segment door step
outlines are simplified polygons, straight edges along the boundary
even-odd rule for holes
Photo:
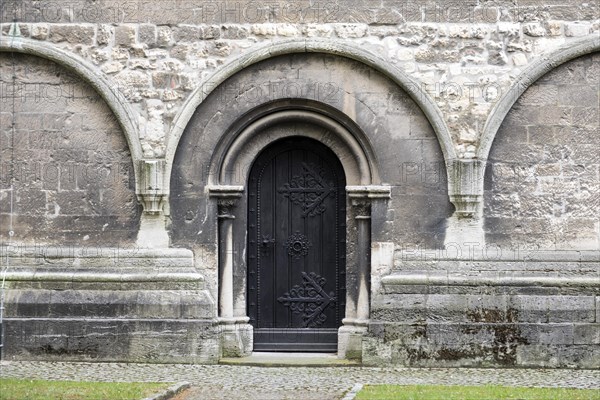
[[[361,362],[356,360],[339,359],[335,353],[305,353],[271,352],[253,352],[249,357],[235,357],[221,358],[218,364],[227,365],[252,366],[269,367],[327,367],[338,366],[342,367],[357,366],[361,366]]]

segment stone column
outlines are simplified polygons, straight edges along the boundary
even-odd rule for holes
[[[210,196],[217,199],[218,219],[218,241],[219,275],[218,291],[219,307],[219,321],[221,332],[221,357],[241,357],[251,354],[253,346],[253,331],[252,326],[248,324],[249,318],[245,316],[235,316],[234,311],[234,255],[235,247],[234,228],[236,208],[244,190],[242,186],[211,186],[209,190]]]
[[[219,316],[224,320],[233,319],[233,256],[234,247],[233,236],[233,222],[235,218],[232,211],[237,202],[237,199],[227,198],[219,198],[217,202],[218,206],[218,227],[219,271]]]
[[[167,184],[168,181],[165,176],[166,164],[164,159],[156,159],[152,160],[141,160],[139,165],[140,171],[140,179],[137,183],[136,193],[138,198],[143,207],[137,239],[137,246],[145,248],[165,248],[169,247],[169,238],[166,228],[166,221],[165,208],[168,204],[168,200],[169,190]]]
[[[371,232],[371,214],[370,201],[368,198],[352,199],[352,206],[357,232],[356,255],[356,262],[355,267],[357,290],[353,294],[353,298],[349,299],[346,315],[342,322],[343,324],[339,331],[338,350],[338,357],[349,359],[362,359],[362,338],[367,332],[370,305],[369,302],[369,279]]]
[[[357,228],[357,233],[358,243],[357,250],[358,282],[358,293],[355,325],[360,326],[367,326],[369,318],[369,310],[370,306],[369,295],[369,272],[371,251],[371,207],[370,200],[355,200],[353,206],[355,213],[355,217]]]
[[[390,199],[390,186],[350,186],[346,188],[352,207],[357,235],[356,240],[356,257],[354,266],[347,265],[347,268],[353,268],[356,276],[356,289],[347,300],[346,318],[342,320],[343,326],[339,329],[338,350],[338,357],[349,359],[362,359],[362,340],[368,329],[370,309],[370,279],[371,257],[371,203],[373,199]]]

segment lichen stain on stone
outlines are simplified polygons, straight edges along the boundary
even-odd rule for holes
[[[99,345],[97,344],[90,345],[69,349],[59,346],[54,347],[50,344],[47,344],[35,349],[30,349],[31,353],[36,354],[41,354],[51,356],[85,356],[95,358],[99,356]]]
[[[472,322],[489,323],[510,323],[518,321],[518,309],[510,308],[505,311],[500,309],[482,309],[468,310],[466,313],[467,318]]]

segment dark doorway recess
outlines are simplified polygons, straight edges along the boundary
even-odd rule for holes
[[[330,149],[316,140],[300,137],[292,137],[274,142],[259,154],[250,171],[248,189],[248,314],[254,329],[254,351],[282,351],[333,352],[337,351],[337,332],[345,311],[346,214],[345,177],[341,163]]]

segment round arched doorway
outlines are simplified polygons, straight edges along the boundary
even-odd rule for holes
[[[228,134],[222,139],[214,153],[209,177],[213,180],[207,188],[210,197],[216,200],[218,224],[219,285],[218,298],[219,323],[221,331],[221,352],[224,357],[249,355],[252,351],[268,351],[337,352],[338,357],[360,359],[369,316],[369,293],[371,204],[390,198],[390,186],[379,185],[378,169],[370,144],[363,132],[344,116],[326,106],[307,102],[295,104],[291,101],[268,103],[232,124]],[[260,206],[261,210],[272,214],[275,200],[296,206],[296,221],[281,227],[277,237],[257,227],[264,222],[249,214],[254,210],[259,216],[257,195],[268,189],[269,204]],[[320,201],[336,201],[334,222],[325,225],[337,228],[337,235],[300,221],[313,218],[308,214],[320,215],[320,206],[333,207]],[[305,265],[299,259],[310,257],[311,251],[315,254],[337,254],[332,260],[324,262],[334,264],[333,269]],[[262,277],[272,278],[281,264],[294,271],[284,286],[271,282],[264,288]],[[306,179],[312,185],[319,185],[311,180],[325,170],[323,188],[334,189],[335,195],[322,190],[307,194]],[[270,308],[265,313],[280,313],[278,318],[265,319],[258,312],[268,299]],[[270,224],[280,224],[288,220],[278,215],[267,215],[260,218],[270,218]],[[281,153],[288,157],[288,164],[279,165],[270,159]],[[271,176],[271,183],[259,186],[255,178],[261,174]],[[276,248],[264,267],[260,258],[271,247]],[[323,244],[314,242],[324,238],[330,241]],[[307,234],[318,233],[315,239]],[[306,314],[307,307],[313,310]]]

